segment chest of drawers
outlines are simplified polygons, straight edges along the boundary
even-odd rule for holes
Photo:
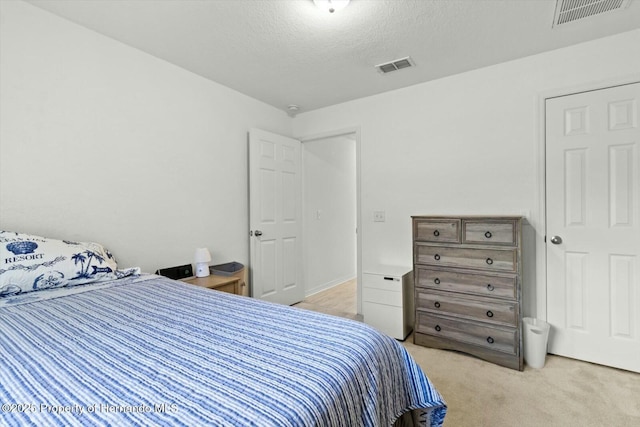
[[[418,345],[464,352],[494,363],[523,371],[521,308],[521,289],[522,263],[521,259],[522,221],[521,217],[499,216],[413,216],[413,245],[415,300],[415,317],[414,342]]]
[[[378,329],[388,335],[399,340],[404,341],[413,329],[414,323],[414,298],[413,273],[410,268],[387,266],[382,266],[362,274],[362,306],[364,322]]]

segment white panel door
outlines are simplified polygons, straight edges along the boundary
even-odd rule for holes
[[[301,145],[300,141],[253,128],[249,133],[250,235],[252,297],[283,304],[291,305],[304,299],[304,288],[301,282],[301,221],[302,205],[301,152]]]
[[[550,99],[546,101],[547,291],[547,315],[551,328],[548,352],[633,371],[640,372],[640,136],[639,123],[640,83],[637,83]]]

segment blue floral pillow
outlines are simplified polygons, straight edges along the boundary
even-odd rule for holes
[[[0,231],[0,298],[17,294],[45,289],[73,286],[118,278],[116,261],[110,252],[97,243],[79,242],[56,240],[38,236],[5,231]]]

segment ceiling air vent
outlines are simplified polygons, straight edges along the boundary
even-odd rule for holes
[[[557,0],[555,13],[553,27],[596,15],[611,11],[623,9],[627,7],[631,0]]]
[[[394,71],[410,67],[415,66],[413,60],[409,57],[404,57],[406,58],[397,59],[393,61],[381,64],[375,66],[381,74],[385,74]]]

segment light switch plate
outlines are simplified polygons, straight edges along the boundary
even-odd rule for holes
[[[376,222],[385,222],[385,211],[374,211],[373,214],[373,221]]]

